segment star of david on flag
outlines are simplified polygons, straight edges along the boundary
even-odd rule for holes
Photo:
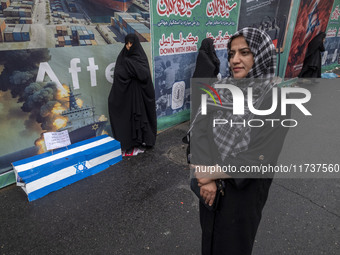
[[[16,175],[17,185],[23,189],[27,195],[30,202],[46,195],[51,192],[55,191],[80,180],[100,172],[106,169],[110,166],[122,160],[122,154],[119,142],[107,135],[102,135],[72,144],[67,148],[61,148],[52,153],[51,151],[12,163]]]
[[[86,166],[86,161],[82,162],[79,162],[79,163],[73,166],[76,168],[76,172],[77,174],[82,172],[88,169]]]

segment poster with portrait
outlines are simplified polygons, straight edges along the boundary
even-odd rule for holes
[[[327,27],[328,22],[331,12],[334,0],[325,1],[315,0],[301,0],[298,13],[293,37],[288,59],[285,76],[286,78],[290,78],[297,77],[301,71],[303,64],[304,59],[309,43],[317,34],[321,32],[325,32]]]

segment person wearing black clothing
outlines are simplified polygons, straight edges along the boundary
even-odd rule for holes
[[[308,45],[308,47],[303,64],[302,70],[301,71],[298,77],[303,78],[321,78],[321,52],[324,52],[325,50],[324,46],[324,42],[326,35],[324,32],[320,32],[319,34],[312,39]]]
[[[245,105],[247,107],[249,88],[252,88],[252,96],[254,108],[262,110],[270,109],[272,104],[272,90],[275,86],[276,52],[270,36],[264,32],[254,28],[244,28],[233,35],[230,39],[227,46],[231,76],[213,85],[217,90],[223,104],[219,105],[208,99],[207,104],[208,115],[204,116],[199,111],[192,122],[190,142],[191,167],[195,169],[201,198],[199,206],[200,222],[202,230],[202,255],[250,255],[261,218],[262,211],[266,202],[272,181],[272,175],[227,173],[208,172],[204,174],[204,166],[235,166],[237,170],[247,166],[276,165],[288,128],[280,125],[280,120],[273,125],[264,119],[282,119],[279,106],[271,115],[259,116],[254,114],[245,106],[244,114],[233,114],[233,110],[230,106],[234,99],[229,89],[219,90],[216,86],[220,84],[232,84],[242,91]],[[215,211],[209,210],[205,204],[212,206],[215,200],[217,188],[215,180],[222,180],[224,184],[224,192]],[[262,120],[265,124],[261,127],[252,127],[240,124],[244,120],[251,119]],[[229,121],[223,125],[212,125],[212,119],[225,119]],[[290,109],[287,109],[286,119],[290,117]],[[197,168],[202,167],[203,171],[199,172]],[[231,122],[238,123],[231,126]]]
[[[125,44],[117,59],[114,72],[114,81],[109,95],[108,102],[110,120],[113,136],[117,140],[121,143],[121,147],[123,151],[131,150],[135,147],[144,146],[153,146],[156,140],[157,124],[156,116],[155,95],[148,60],[138,38],[135,34],[128,34],[125,38]]]
[[[220,61],[217,56],[214,46],[214,40],[210,38],[206,38],[202,40],[197,57],[195,70],[192,77],[191,84],[191,92],[197,95],[204,93],[200,89],[202,86],[201,82],[202,82],[208,85],[212,85],[217,80],[217,76],[220,71]],[[191,100],[191,114],[195,114],[200,104],[199,100]]]
[[[216,52],[213,44],[214,40],[210,38],[204,38],[206,39],[202,40],[201,47],[199,48],[199,52],[197,57],[195,70],[193,76],[193,78],[216,78],[220,70],[220,62],[216,54]]]

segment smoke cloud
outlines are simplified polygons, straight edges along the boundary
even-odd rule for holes
[[[22,96],[26,87],[30,85],[34,81],[38,71],[38,67],[41,62],[47,62],[51,59],[48,49],[31,49],[29,50],[1,51],[0,52],[0,64],[2,71],[0,77],[0,90],[5,91],[10,90],[13,98],[18,98],[19,103],[23,101]]]
[[[54,120],[62,113],[53,113],[53,109],[56,105],[65,107],[66,109],[68,101],[64,100],[58,100],[57,96],[58,90],[55,83],[51,82],[34,82],[25,88],[22,98],[24,102],[23,106],[20,108],[25,112],[30,113],[29,121],[25,121],[26,128],[29,129],[34,125],[30,122],[33,121],[40,123],[42,130],[55,131],[56,129],[53,124]]]

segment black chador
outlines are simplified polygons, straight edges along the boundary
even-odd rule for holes
[[[125,46],[121,51],[117,59],[114,72],[114,80],[110,94],[108,99],[109,113],[113,136],[117,140],[121,143],[122,150],[128,150],[142,145],[149,146],[154,146],[156,138],[157,126],[155,103],[155,95],[148,60],[146,55],[139,41],[138,37],[134,34],[128,34],[125,39]]]
[[[326,36],[325,32],[320,32],[319,34],[312,39],[308,45],[308,48],[305,57],[302,70],[301,71],[299,75],[299,77],[306,78],[321,78],[321,52],[325,51],[324,45],[323,43]]]

